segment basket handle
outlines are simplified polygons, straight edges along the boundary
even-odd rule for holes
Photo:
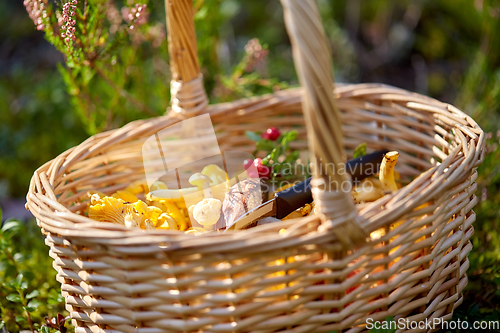
[[[284,12],[286,26],[292,45],[295,66],[304,92],[303,106],[313,167],[312,194],[324,223],[321,226],[330,230],[349,248],[366,241],[367,234],[361,226],[361,221],[350,193],[350,188],[344,189],[343,184],[350,184],[347,172],[339,173],[346,160],[344,152],[340,116],[335,104],[330,54],[316,0],[281,0]],[[192,0],[165,0],[171,69],[173,78],[171,83],[172,97],[172,109],[182,114],[203,111],[208,104],[204,89],[197,56],[196,38],[194,25]]]
[[[194,24],[194,9],[192,4],[192,0],[165,0],[165,6],[167,22],[168,41],[170,60],[170,67],[172,76],[171,85],[171,102],[172,110],[181,114],[202,112],[208,106],[208,99],[203,84],[203,80],[198,59],[196,36]]]
[[[351,195],[350,179],[346,172],[343,172],[346,159],[343,147],[343,137],[341,125],[340,113],[337,108],[333,92],[333,82],[330,53],[316,0],[281,0],[286,26],[292,46],[294,63],[303,91],[303,110],[307,129],[309,149],[311,156],[313,178],[312,183],[312,192],[314,200],[324,220],[324,226],[336,234],[339,240],[343,242],[350,248],[365,242],[367,234],[361,226],[361,220]]]

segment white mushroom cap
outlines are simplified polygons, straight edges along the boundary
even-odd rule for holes
[[[216,224],[220,217],[221,213],[222,203],[220,200],[213,198],[206,198],[196,204],[193,210],[193,216],[196,221],[200,224],[204,226],[210,226]]]

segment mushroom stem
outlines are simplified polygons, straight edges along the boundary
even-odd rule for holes
[[[384,191],[393,192],[398,190],[397,183],[396,185],[394,174],[394,169],[398,159],[399,155],[398,151],[392,151],[387,153],[386,153],[381,164],[379,174],[379,179],[382,184],[382,188]]]
[[[364,179],[358,186],[353,189],[352,194],[355,204],[374,201],[384,196],[384,192],[380,186],[373,180],[379,181],[375,179]]]
[[[213,194],[211,189],[210,186],[205,186],[203,189],[203,194],[205,198],[213,198]]]
[[[201,173],[194,173],[189,179],[189,183],[197,187],[199,191],[202,191],[205,198],[213,198],[213,194],[210,185],[211,179],[207,176]]]

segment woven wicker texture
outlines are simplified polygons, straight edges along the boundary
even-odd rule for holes
[[[110,194],[143,177],[142,145],[150,136],[187,116],[183,110],[175,115],[133,122],[119,129],[96,135],[40,167],[33,176],[26,203],[45,235],[66,303],[77,332],[325,332],[332,331],[363,332],[367,317],[382,321],[389,315],[418,321],[427,318],[451,318],[453,311],[462,301],[461,293],[467,282],[468,254],[472,248],[469,239],[473,232],[476,169],[484,157],[484,134],[475,121],[451,105],[397,88],[378,84],[338,85],[326,91],[324,96],[334,96],[341,127],[342,140],[330,142],[340,154],[350,156],[357,145],[366,141],[369,150],[387,149],[401,152],[397,167],[407,186],[372,203],[354,206],[354,213],[347,213],[344,225],[357,225],[369,238],[355,249],[347,249],[328,214],[328,198],[314,196],[323,204],[325,214],[266,225],[239,232],[194,236],[172,231],[148,231],[128,229],[119,225],[93,221],[82,214],[88,203],[87,191],[96,190]],[[257,130],[271,126],[299,131],[298,141],[292,147],[305,152],[311,145],[311,137],[320,140],[323,130],[312,136],[310,128],[317,129],[309,117],[322,115],[314,104],[313,92],[305,87],[228,103],[207,106],[205,110],[210,114],[221,150],[253,151],[254,147],[244,134],[246,130]],[[283,1],[292,43],[296,46],[290,24],[301,27],[298,19],[318,25],[314,1]],[[334,160],[320,143],[312,143],[312,153],[323,152],[327,161]],[[171,5],[184,4],[193,14],[188,0],[170,0]],[[302,84],[307,80],[299,67],[299,61],[295,58]],[[302,105],[304,99],[306,119]]]

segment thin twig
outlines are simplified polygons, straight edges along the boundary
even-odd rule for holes
[[[88,13],[88,9],[87,0],[85,0],[84,3],[84,9],[83,13],[84,15],[83,19],[86,23]]]
[[[146,105],[135,98],[126,91],[117,86],[104,72],[93,63],[90,63],[90,67],[94,69],[98,75],[100,75],[114,90],[128,101],[133,104],[139,108],[144,112],[151,116],[157,116],[157,115],[154,110],[153,110]]]
[[[30,327],[30,329],[32,333],[35,333],[35,331],[32,320],[31,321],[31,317],[28,310],[26,309],[27,320]]]

